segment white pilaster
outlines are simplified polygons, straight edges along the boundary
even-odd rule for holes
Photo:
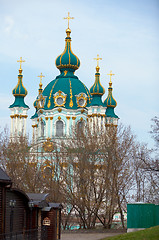
[[[69,132],[70,126],[70,117],[69,116],[65,117],[67,118],[67,122],[66,131],[67,136],[71,135],[70,134]]]

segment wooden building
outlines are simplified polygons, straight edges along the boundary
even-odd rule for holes
[[[44,194],[26,193],[18,189],[12,189],[12,182],[8,175],[0,168],[0,239],[6,239],[7,235],[9,237],[18,236],[18,239],[47,240],[60,240],[61,213],[62,205],[57,203],[48,203],[46,200],[48,194]]]

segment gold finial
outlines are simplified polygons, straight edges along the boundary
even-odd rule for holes
[[[22,57],[19,58],[21,59],[16,61],[19,62],[20,62],[20,70],[21,68],[22,62],[24,62],[26,61],[22,59]]]
[[[111,87],[112,83],[111,79],[112,75],[116,75],[112,73],[112,72],[111,70],[109,74],[106,75],[110,75],[110,79],[109,84]]]
[[[99,65],[99,60],[102,60],[102,58],[99,58],[99,54],[97,54],[97,58],[94,58],[94,60],[97,60],[97,67],[96,68],[97,72],[99,72],[99,68],[100,70]]]
[[[68,11],[68,16],[63,18],[68,20],[68,30],[69,28],[69,21],[70,19],[74,19],[74,17],[70,17],[70,13]]]
[[[42,84],[42,78],[46,76],[43,76],[41,72],[41,75],[37,76],[38,77],[40,78],[40,84]]]

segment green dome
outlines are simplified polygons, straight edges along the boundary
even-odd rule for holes
[[[115,99],[113,98],[112,93],[112,83],[111,81],[109,82],[108,95],[104,102],[105,106],[107,107],[106,111],[105,115],[106,113],[106,117],[116,118],[120,118],[114,113],[114,109],[117,105],[117,103]]]
[[[108,91],[108,95],[104,102],[104,103],[106,107],[110,107],[115,108],[117,105],[117,103],[115,99],[113,98],[112,93],[112,82],[110,82],[109,85]]]
[[[92,99],[90,105],[91,106],[104,106],[104,105],[101,99],[102,95],[105,93],[105,89],[102,86],[100,82],[100,76],[99,69],[100,69],[98,65],[96,68],[95,78],[95,82],[91,88],[90,89],[90,94],[92,95]]]
[[[23,82],[22,81],[23,75],[20,73],[22,73],[22,69],[19,69],[18,82],[17,86],[14,88],[12,92],[14,96],[21,96],[25,97],[27,95],[27,91],[25,87],[23,86]]]
[[[55,62],[57,67],[60,71],[60,75],[56,77],[56,79],[50,82],[45,88],[41,94],[45,97],[45,101],[44,110],[50,110],[56,107],[63,107],[67,109],[72,109],[83,108],[87,106],[90,102],[90,96],[89,91],[85,85],[79,80],[77,76],[74,75],[75,70],[79,68],[80,64],[80,61],[76,55],[72,53],[71,46],[71,40],[70,35],[71,31],[69,28],[66,30],[67,36],[65,40],[66,41],[65,48],[64,52],[60,55],[58,56]]]
[[[66,43],[65,42],[65,47],[64,52],[57,57],[55,61],[56,67],[61,70],[65,70],[69,68],[69,70],[74,72],[74,71],[78,69],[80,65],[80,61],[78,57],[72,52],[71,47],[71,39],[70,35],[71,31],[69,28],[66,30],[67,36],[65,39]]]
[[[15,100],[13,104],[9,106],[9,108],[18,107],[29,108],[29,106],[25,104],[24,99],[24,98],[27,94],[27,92],[26,88],[23,86],[22,77],[23,79],[22,70],[21,68],[19,69],[18,82],[16,86],[13,90],[12,92],[15,97]]]
[[[61,75],[56,77],[56,79],[52,81],[47,85],[43,91],[43,96],[47,97],[46,98],[44,108],[45,110],[52,109],[56,107],[63,107],[67,109],[75,109],[83,107],[86,107],[88,103],[89,105],[90,100],[90,96],[89,91],[85,85],[79,80],[77,76],[76,75],[75,77],[73,73],[68,72],[65,77],[63,72]],[[61,102],[57,102],[60,101],[61,99]]]

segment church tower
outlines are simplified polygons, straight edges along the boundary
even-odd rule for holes
[[[30,107],[26,105],[24,101],[25,96],[27,95],[27,91],[25,87],[23,85],[23,80],[22,82],[23,77],[22,72],[23,71],[21,67],[22,62],[25,62],[25,60],[22,60],[22,57],[20,57],[20,60],[16,61],[20,63],[19,73],[18,78],[18,82],[15,88],[13,89],[12,94],[14,95],[15,99],[13,104],[9,106],[11,113],[10,118],[11,116],[11,129],[10,134],[11,138],[16,136],[20,136],[21,134],[24,136],[26,136],[26,120],[28,116],[27,117],[27,112],[29,108]]]
[[[115,99],[113,97],[112,92],[113,88],[112,87],[112,83],[111,79],[112,75],[116,75],[112,73],[112,71],[109,72],[111,73],[107,74],[110,75],[110,78],[108,91],[108,95],[104,102],[104,103],[106,107],[106,126],[108,126],[112,125],[117,126],[119,117],[114,113],[114,109],[117,105],[117,103]]]
[[[103,131],[105,130],[105,114],[106,108],[104,105],[104,104],[101,99],[105,92],[105,90],[101,84],[100,81],[100,74],[99,70],[100,70],[99,64],[99,60],[102,60],[102,58],[99,58],[99,55],[96,56],[98,57],[94,59],[97,60],[97,63],[95,77],[95,81],[93,85],[90,89],[90,93],[92,97],[91,102],[88,107],[88,118],[89,124],[93,130],[93,128],[96,130]]]

